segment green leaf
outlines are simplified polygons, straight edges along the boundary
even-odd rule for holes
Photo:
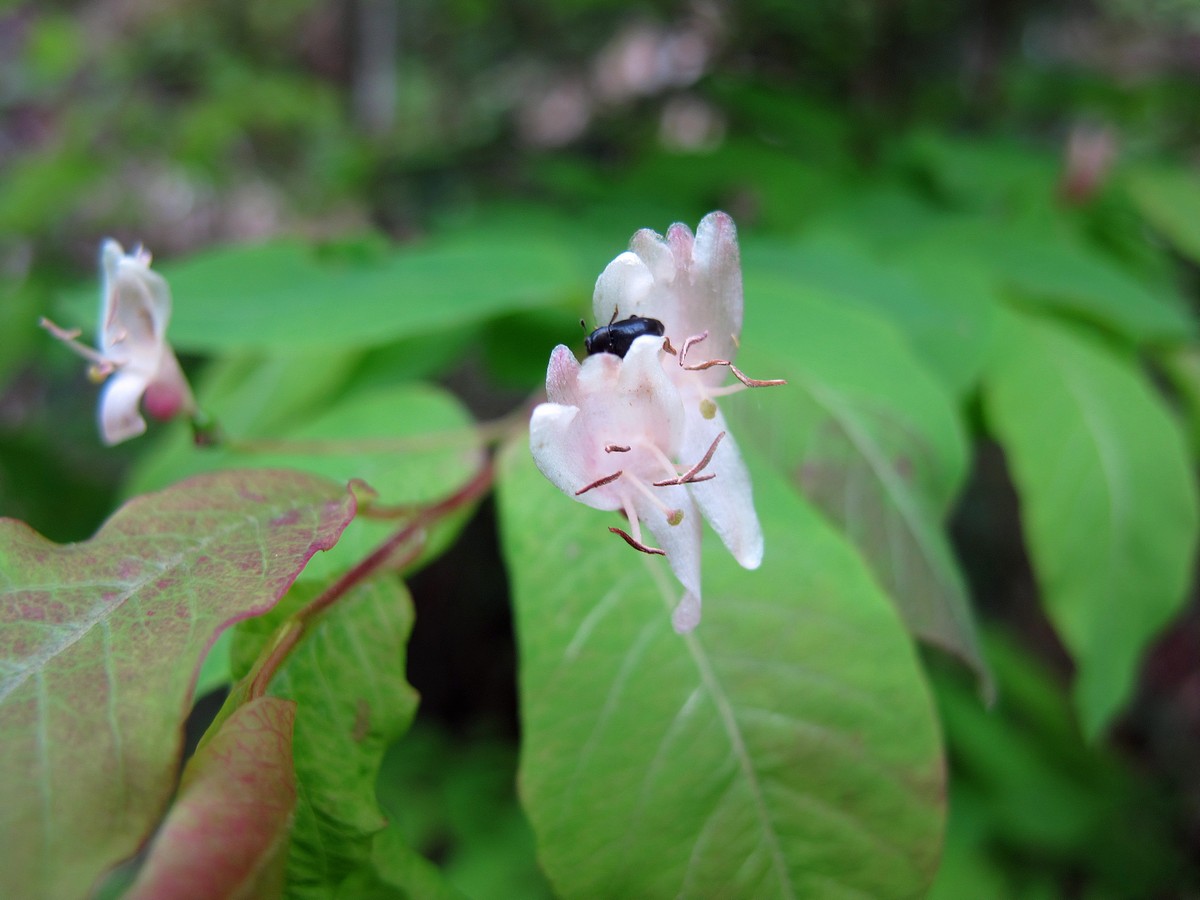
[[[200,407],[217,419],[220,429],[231,439],[272,436],[315,417],[333,403],[341,401],[344,386],[358,367],[363,354],[355,351],[323,353],[315,365],[311,353],[229,355],[213,361],[204,371],[196,387]],[[181,429],[187,437],[178,444],[192,445],[190,429]]]
[[[985,140],[960,139],[926,130],[908,135],[900,151],[910,166],[919,170],[923,181],[943,199],[959,207],[989,209],[1002,212],[1027,210],[1038,211],[1049,207],[1055,202],[1061,163],[1053,154],[1033,152],[1018,144],[995,139]]]
[[[1019,885],[1012,884],[998,896],[1027,896],[1032,875],[1052,885],[1068,872],[1072,878],[1084,871],[1094,896],[1147,897],[1168,893],[1184,879],[1187,866],[1177,842],[1172,839],[1168,798],[1114,749],[1085,742],[1062,681],[1016,641],[993,631],[985,636],[999,686],[999,699],[991,709],[982,709],[965,681],[935,667],[933,682],[950,757],[955,761],[946,852],[933,896],[948,899],[989,895],[978,886],[994,882],[999,871],[1014,872],[1013,859],[1021,860]]]
[[[224,723],[219,732],[196,752],[185,770],[175,804],[154,841],[148,858],[126,900],[200,896],[215,898],[282,896],[283,856],[296,798],[296,779],[292,763],[292,744],[295,703],[263,696],[236,710]]]
[[[300,789],[287,864],[288,897],[331,897],[348,874],[368,864],[374,836],[387,824],[376,801],[375,786],[384,750],[406,730],[416,710],[418,695],[405,679],[405,652],[413,618],[412,602],[402,582],[388,574],[357,585],[321,616],[270,683],[269,695],[297,702],[294,745],[296,773]],[[244,622],[236,632],[235,669],[242,674],[264,641],[297,605],[316,594],[306,583],[268,616]]]
[[[193,693],[194,699],[196,700],[219,688],[227,687],[231,683],[230,664],[230,649],[233,630],[225,630],[218,637],[209,649],[198,672]]]
[[[756,297],[767,305],[763,316],[747,322],[741,361],[755,377],[788,377],[788,386],[733,396],[721,404],[741,443],[756,446],[857,546],[915,634],[960,657],[980,674],[985,693],[991,689],[977,642],[968,595],[942,523],[965,478],[967,455],[966,438],[949,395],[934,382],[894,330],[878,318],[789,284],[756,279]]]
[[[1130,174],[1127,180],[1127,187],[1131,197],[1143,216],[1183,254],[1200,264],[1200,178],[1192,170],[1157,168],[1141,168]]]
[[[91,541],[61,546],[51,544],[19,522],[0,520],[0,760],[0,828],[6,837],[0,852],[0,893],[15,897],[82,896],[107,866],[133,853],[155,823],[172,791],[185,719],[199,662],[218,633],[232,621],[264,612],[284,593],[313,554],[333,546],[355,511],[353,497],[341,486],[302,473],[264,470],[197,477],[162,492],[134,499],[118,510]]]
[[[1193,457],[1200,456],[1200,344],[1186,344],[1157,354],[1155,361],[1167,381],[1185,415],[1186,427]]]
[[[252,350],[327,352],[331,349],[378,346],[399,339],[470,325],[498,314],[561,302],[577,284],[572,257],[562,246],[547,241],[529,242],[519,236],[474,234],[383,251],[369,246],[360,252],[323,251],[295,241],[217,250],[157,267],[170,283],[174,301],[169,337],[179,351],[203,353]],[[83,315],[78,298],[71,303],[74,316]]]
[[[528,900],[553,897],[550,887],[537,865],[533,832],[516,799],[516,745],[473,730],[470,735],[452,736],[426,724],[413,727],[385,756],[378,787],[381,806],[407,845],[437,859],[445,881],[467,897],[517,897]],[[396,866],[379,864],[381,877]]]
[[[786,315],[786,303],[780,296],[779,286],[788,285],[792,291],[815,292],[891,321],[911,343],[920,358],[954,393],[964,393],[976,379],[992,326],[994,292],[975,266],[942,267],[946,254],[925,254],[935,262],[911,260],[906,271],[898,265],[876,261],[849,234],[832,232],[797,243],[746,241],[744,256],[748,316],[761,314],[755,310],[765,293],[777,298],[776,305]]]
[[[765,468],[754,465],[758,503],[766,537],[766,560],[757,572],[742,571],[714,539],[706,542],[704,619],[695,633],[680,637],[670,627],[670,612],[682,592],[662,560],[636,554],[605,530],[608,518],[558,493],[537,471],[523,442],[503,453],[499,496],[503,543],[514,590],[519,641],[523,745],[519,785],[538,840],[544,868],[562,897],[784,896],[848,895],[909,897],[922,893],[932,879],[940,846],[944,771],[931,704],[911,647],[899,622],[854,552]]]
[[[366,482],[376,493],[375,503],[392,506],[428,503],[450,493],[478,469],[481,454],[470,416],[450,393],[429,385],[409,384],[354,393],[309,421],[302,420],[273,438],[241,440],[235,435],[220,447],[196,449],[182,428],[159,452],[146,457],[131,477],[131,490],[147,490],[199,471],[215,471],[232,467],[288,467],[316,473],[345,483],[355,478]],[[335,551],[316,559],[305,574],[305,578],[325,579],[344,570],[371,551],[398,526],[398,520],[360,517],[351,524]],[[426,558],[441,551],[463,518],[454,517],[431,531]],[[241,393],[227,400],[234,409],[257,408],[260,401]],[[262,382],[251,381],[249,391]]]
[[[1138,370],[1136,358],[1113,353],[1083,335],[1029,316],[1006,315],[999,349],[987,372],[984,397],[988,423],[1004,447],[1021,502],[1023,527],[1048,614],[1076,661],[1075,701],[1086,733],[1095,737],[1130,696],[1139,660],[1147,643],[1180,608],[1190,581],[1197,535],[1197,495],[1180,427]]]
[[[405,841],[398,828],[390,824],[373,838],[372,867],[361,867],[343,882],[337,896],[341,900],[467,900],[467,895],[460,893],[442,876],[437,867],[414,851]]]
[[[967,218],[947,221],[944,228],[905,250],[920,248],[925,252],[970,260],[990,273],[1016,303],[1074,317],[1102,326],[1134,343],[1184,340],[1196,335],[1196,326],[1179,295],[1159,285],[1144,283],[1096,251],[1065,236],[1038,228],[1001,228],[991,219]]]

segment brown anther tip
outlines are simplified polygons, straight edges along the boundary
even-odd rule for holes
[[[785,385],[787,383],[786,379],[773,379],[763,380],[750,378],[743,373],[735,366],[729,363],[729,367],[733,374],[740,382],[748,387],[761,387]]]
[[[632,448],[629,446],[625,446],[613,444],[608,444],[604,449],[606,453],[621,452],[629,452]]]
[[[715,438],[701,460],[684,473],[676,478],[658,482],[652,482],[653,486],[669,486],[693,483],[709,480],[715,477],[717,473],[712,473],[702,476],[698,474],[710,463],[718,445],[725,435],[726,431],[721,431]]]
[[[578,490],[575,492],[575,496],[579,496],[591,490],[611,483],[619,478],[623,473],[622,469],[610,475],[602,477]]]
[[[679,365],[684,368],[690,370],[695,370],[696,367],[686,365],[685,361],[687,354],[691,347],[707,338],[709,333],[706,329],[702,334],[689,337],[684,342],[678,356]],[[713,363],[702,365],[702,368],[706,368]]]
[[[651,555],[666,555],[665,551],[661,549],[650,547],[634,539],[630,534],[619,528],[613,526],[609,526],[609,531],[620,536],[631,547],[641,552]]]

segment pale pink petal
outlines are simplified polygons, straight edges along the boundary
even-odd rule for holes
[[[680,452],[682,463],[691,465],[700,460],[721,431],[726,432],[706,470],[717,474],[716,478],[691,485],[692,494],[707,520],[737,561],[745,568],[754,569],[761,564],[763,553],[763,535],[753,502],[750,477],[735,441],[719,409],[711,420],[697,415],[689,416]]]
[[[102,314],[99,341],[100,351],[115,361],[130,362],[148,368],[157,368],[159,351],[165,339],[165,332],[171,309],[170,293],[166,281],[148,267],[149,255],[143,252],[127,255],[117,242],[108,240],[102,248],[103,281],[102,294]]]
[[[704,217],[697,230],[691,254],[691,288],[686,302],[688,319],[696,333],[707,330],[710,336],[695,348],[695,359],[689,354],[689,362],[696,363],[715,358],[733,360],[737,351],[736,339],[740,334],[743,322],[743,290],[736,228],[730,216],[715,211]],[[718,366],[705,372],[710,382],[719,383],[727,374]]]
[[[576,386],[577,395],[581,405],[589,398],[596,398],[603,405],[611,405],[611,394],[616,390],[622,359],[612,354],[603,353],[587,356],[579,369]]]
[[[617,395],[611,401],[613,416],[619,420],[618,432],[642,437],[662,449],[669,456],[674,456],[682,438],[685,421],[684,407],[674,383],[664,370],[661,359],[663,355],[661,339],[645,336],[634,341],[619,368]]]
[[[546,403],[535,408],[530,421],[530,447],[536,465],[547,479],[566,494],[594,508],[609,510],[620,508],[620,501],[612,492],[599,489],[576,496],[576,492],[606,473],[597,471],[595,450],[578,407]]]
[[[675,631],[679,634],[687,634],[694,630],[698,625],[701,619],[701,601],[699,597],[689,592],[685,592],[672,614],[672,623]]]
[[[593,299],[593,310],[597,326],[607,325],[614,319],[624,319],[636,315],[658,318],[650,306],[655,279],[643,261],[633,253],[626,251],[610,262],[597,280]]]
[[[675,271],[681,275],[686,276],[691,267],[695,237],[690,228],[682,223],[674,223],[669,227],[665,237],[665,243],[670,251]]]
[[[146,423],[139,411],[139,404],[148,384],[148,380],[144,374],[132,369],[121,369],[108,379],[102,391],[99,410],[99,423],[104,443],[110,446],[140,435],[146,430]]]
[[[642,259],[650,271],[656,283],[660,286],[669,286],[674,282],[678,268],[670,248],[661,235],[649,228],[644,228],[635,233],[630,243],[630,250]]]
[[[696,601],[696,621],[699,621],[698,608],[701,592],[701,516],[686,488],[680,486],[653,489],[660,492],[657,496],[670,507],[682,511],[684,518],[676,525],[670,525],[660,510],[644,499],[636,505],[639,516],[653,536],[658,546],[666,552],[666,558],[675,576],[685,589],[685,593]]]
[[[569,348],[561,344],[556,346],[551,356],[547,371],[546,386],[547,397],[550,402],[568,405],[579,405],[579,392],[578,383],[580,371],[580,364]]]

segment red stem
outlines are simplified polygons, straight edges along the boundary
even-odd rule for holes
[[[400,568],[416,559],[423,547],[422,535],[426,527],[443,516],[477,499],[491,487],[494,480],[494,464],[489,456],[482,467],[470,480],[451,495],[421,510],[401,529],[389,537],[373,551],[298,612],[294,619],[297,626],[288,630],[272,647],[255,676],[248,692],[250,698],[263,696],[271,679],[296,646],[316,618],[356,585],[382,569],[399,550],[411,541],[412,545],[398,562]]]

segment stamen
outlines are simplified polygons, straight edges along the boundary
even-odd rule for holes
[[[684,368],[688,368],[685,364],[685,359],[688,352],[692,346],[704,340],[708,337],[709,333],[706,329],[701,334],[690,337],[684,341],[682,349],[679,354],[679,365]]]
[[[602,477],[578,490],[575,492],[575,496],[579,496],[593,489],[612,483],[622,476],[623,471],[620,470],[610,475]]]
[[[648,444],[647,448],[662,466],[665,472],[670,473],[671,477],[677,476],[680,468],[674,463],[670,459],[657,444]]]
[[[713,359],[702,363],[691,365],[685,363],[686,354],[691,347],[707,338],[709,334],[707,330],[699,335],[687,338],[679,355],[679,365],[687,371],[703,371],[715,366],[726,366],[741,383],[748,387],[759,387],[783,385],[787,384],[786,379],[777,379],[763,380],[749,378],[729,360]]]
[[[718,361],[712,361],[715,363],[722,363],[728,366],[736,378],[748,387],[761,387],[787,385],[787,379],[769,379],[763,380],[750,378],[730,362]]]
[[[656,506],[664,515],[669,520],[680,511],[669,507],[658,497],[637,477],[631,477],[628,481]]]
[[[116,368],[115,364],[95,349],[81,343],[77,339],[82,333],[80,329],[63,329],[45,317],[39,319],[39,325],[46,330],[54,337],[64,343],[79,355],[93,363],[93,367],[97,374],[106,377]]]
[[[610,526],[609,531],[620,536],[628,545],[641,552],[652,555],[666,555],[664,550],[647,546],[636,539],[628,533],[618,527]]]
[[[609,444],[604,447],[605,453],[621,452],[619,453],[629,452],[632,448],[629,446],[625,446],[613,444]]]
[[[698,475],[711,461],[718,445],[725,435],[726,431],[720,431],[701,460],[686,472],[676,478],[658,482],[653,482],[653,486],[666,486],[686,484],[709,480],[716,477],[716,473],[711,473],[707,475]]]

